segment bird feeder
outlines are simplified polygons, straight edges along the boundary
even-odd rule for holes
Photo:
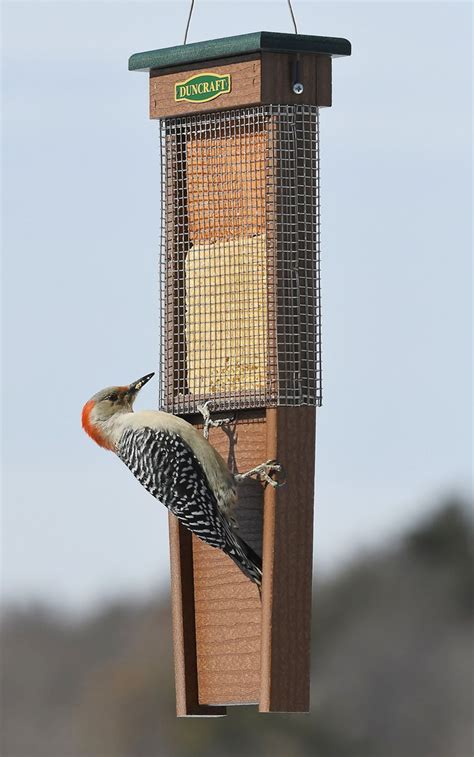
[[[351,47],[346,39],[261,32],[135,54],[130,58],[129,69],[150,71],[150,117],[159,120],[161,159],[161,409],[182,416],[195,425],[203,423],[198,407],[207,401],[216,419],[233,413],[233,423],[211,430],[209,439],[236,473],[274,458],[284,466],[287,484],[277,489],[252,480],[240,484],[237,514],[240,534],[263,558],[262,595],[226,555],[195,538],[170,515],[173,627],[178,715],[223,715],[226,705],[258,704],[261,712],[303,712],[309,709],[310,635],[316,407],[321,404],[320,232],[319,219],[319,108],[331,105],[331,57],[350,55]]]

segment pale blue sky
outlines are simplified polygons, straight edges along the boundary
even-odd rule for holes
[[[147,75],[126,71],[130,53],[181,43],[189,3],[146,2],[6,2],[3,6],[3,415],[2,586],[4,598],[24,601],[36,596],[79,609],[121,592],[137,595],[168,582],[167,513],[139,486],[119,460],[95,447],[80,429],[80,408],[92,393],[110,383],[124,383],[158,367],[157,301],[159,221],[158,127],[148,120]],[[470,259],[471,165],[471,7],[469,3],[293,2],[300,32],[350,38],[354,56],[334,61],[334,108],[321,111],[324,403],[318,419],[315,568],[332,569],[360,550],[379,543],[434,505],[443,492],[467,492],[471,468],[471,267]],[[292,31],[286,2],[197,2],[189,41],[261,30]],[[154,407],[157,399],[156,381],[144,389],[138,405]]]

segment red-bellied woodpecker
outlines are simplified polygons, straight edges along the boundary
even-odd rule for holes
[[[145,411],[133,412],[133,404],[138,392],[152,377],[152,373],[126,386],[109,387],[95,394],[84,406],[82,413],[82,427],[97,444],[116,453],[143,486],[178,518],[181,523],[206,543],[222,550],[237,564],[244,574],[260,587],[261,581],[261,559],[247,543],[236,533],[232,510],[237,498],[237,482],[254,474],[274,486],[278,483],[270,476],[282,468],[273,460],[242,474],[232,474],[221,457],[198,430],[182,418],[160,411]],[[209,422],[207,406],[203,406],[206,426]]]

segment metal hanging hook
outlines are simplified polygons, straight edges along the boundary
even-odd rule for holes
[[[184,43],[182,44],[186,45],[187,43],[187,38],[191,19],[193,11],[194,5],[195,0],[191,0],[191,4],[186,26],[184,38]]]

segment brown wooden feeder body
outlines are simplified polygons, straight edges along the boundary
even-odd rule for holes
[[[164,340],[162,405],[198,425],[202,422],[196,411],[197,401],[214,400],[218,417],[235,413],[233,425],[211,430],[209,439],[234,471],[245,471],[266,460],[278,459],[286,471],[286,486],[275,489],[252,480],[240,485],[237,515],[242,536],[264,557],[262,595],[225,554],[197,540],[170,515],[170,534],[177,715],[223,715],[230,704],[258,704],[261,712],[304,712],[309,710],[310,638],[316,405],[320,404],[320,375],[312,357],[319,348],[319,269],[315,255],[298,262],[298,249],[310,253],[319,241],[319,228],[307,221],[317,215],[318,172],[313,147],[292,153],[291,166],[281,157],[289,139],[279,121],[279,106],[331,106],[331,56],[351,54],[347,40],[263,32],[131,56],[131,70],[150,70],[150,116],[165,122],[164,141],[166,155],[163,230],[165,256],[162,336]],[[203,89],[199,74],[211,75],[208,84],[225,90],[206,102],[179,100],[179,92],[194,97],[188,81]],[[289,109],[296,140],[314,139],[304,134],[314,121],[313,110]],[[279,220],[288,204],[296,202],[291,215],[291,243],[296,263],[282,263],[287,231]],[[306,378],[315,391],[295,391],[295,383]],[[291,335],[289,354],[281,354],[284,334]],[[301,95],[293,91],[295,76],[305,86]],[[288,292],[291,285],[295,300],[289,317]],[[196,115],[189,128],[178,119]],[[199,114],[210,114],[205,132]],[[249,108],[269,105],[255,116]],[[165,120],[178,118],[169,130]],[[219,121],[219,112],[234,112]],[[246,318],[234,315],[241,306]]]

